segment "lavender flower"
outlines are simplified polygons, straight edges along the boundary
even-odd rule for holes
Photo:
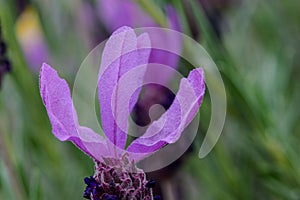
[[[17,38],[20,43],[21,48],[23,52],[29,68],[35,72],[38,72],[41,65],[44,61],[49,59],[49,53],[47,45],[42,32],[41,27],[39,23],[39,18],[37,13],[35,9],[31,7],[27,7],[24,11],[20,16],[16,24],[16,34]]]
[[[97,0],[96,3],[98,9],[98,13],[101,20],[109,31],[110,32],[124,26],[139,28],[144,27],[160,27],[144,10],[143,11],[135,1],[131,0],[109,0],[111,1],[103,0]],[[179,58],[178,56],[168,52],[156,49],[152,49],[149,60],[152,63],[158,63],[166,65],[171,67],[176,68]],[[161,34],[151,34],[151,43],[163,43],[169,49],[175,48],[180,50],[182,41],[178,38],[172,35],[165,34],[159,33]],[[176,31],[180,31],[180,26],[179,19],[176,12],[174,8],[170,6],[166,6],[167,28],[172,29]],[[162,76],[158,76],[160,73],[155,70],[150,70],[150,72],[145,75],[152,80],[155,77],[161,81],[164,80],[166,84],[172,75],[173,74],[167,73],[165,70]]]
[[[108,30],[109,31],[115,30],[122,26],[127,26],[140,28],[141,27],[159,27],[159,25],[143,10],[140,7],[135,1],[131,0],[123,1],[125,0],[112,0],[108,1],[104,0],[97,0],[96,3],[98,9],[98,13],[100,18]],[[169,107],[174,97],[172,93],[164,88],[154,84],[145,86],[143,91],[145,95],[139,100],[134,109],[134,115],[135,113],[134,121],[138,124],[143,126],[147,125],[151,121],[148,115],[141,115],[141,113],[149,112],[149,109],[152,105],[157,104],[164,105],[165,110]],[[159,63],[176,69],[179,58],[179,56],[163,50],[156,49],[152,49],[149,60],[150,63]],[[181,49],[181,40],[173,35],[170,35],[161,33],[159,34],[151,34],[151,43],[162,43],[169,49]],[[150,69],[146,74],[145,78],[153,81],[162,83],[163,85],[167,85],[173,74],[169,71],[163,70],[158,70]],[[168,5],[166,8],[167,27],[176,31],[180,31],[179,19],[174,8]],[[147,96],[147,98],[143,97]]]
[[[136,68],[139,65],[148,63],[150,52],[150,40],[147,34],[136,35],[132,29],[128,27],[122,27],[113,33],[113,34],[107,42],[103,53],[101,66],[99,74],[98,90],[101,113],[102,124],[106,139],[89,128],[85,127],[79,125],[76,112],[71,97],[70,91],[67,82],[60,78],[55,70],[46,64],[43,64],[40,74],[40,88],[41,96],[47,111],[52,127],[53,134],[61,141],[71,141],[80,149],[92,158],[96,163],[94,176],[84,179],[87,186],[83,197],[94,200],[105,199],[158,199],[158,197],[154,197],[152,191],[154,185],[154,181],[147,181],[145,173],[134,164],[169,143],[173,143],[177,141],[181,133],[194,117],[198,110],[203,98],[205,88],[203,71],[199,68],[191,71],[188,77],[182,79],[175,100],[168,110],[156,121],[151,125],[144,135],[135,140],[124,150],[127,137],[127,132],[120,128],[117,124],[114,117],[129,118],[117,109],[112,109],[112,102],[117,101],[122,98],[122,94],[113,94],[114,87],[125,73]],[[138,98],[138,92],[131,97],[129,109],[132,109]],[[142,77],[137,74],[135,78],[138,83],[143,83]],[[128,121],[124,120],[122,126],[128,127]]]

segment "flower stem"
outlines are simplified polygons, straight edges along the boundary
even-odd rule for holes
[[[0,132],[0,156],[1,156],[5,166],[7,169],[12,186],[13,190],[14,188],[14,193],[16,197],[16,199],[20,200],[24,200],[25,194],[25,193],[22,187],[19,179],[16,175],[17,174],[13,166],[12,160],[7,150],[5,142],[4,143],[3,133]]]
[[[166,28],[168,26],[167,23],[164,13],[161,10],[152,0],[135,0],[140,6],[143,10],[147,12],[153,19],[156,22],[161,26]]]
[[[171,200],[176,200],[176,198],[174,194],[174,191],[172,187],[172,183],[171,180],[167,179],[163,181],[161,185],[162,185],[163,195],[164,199]]]
[[[153,189],[151,187],[150,190],[151,200],[154,200],[153,193]]]

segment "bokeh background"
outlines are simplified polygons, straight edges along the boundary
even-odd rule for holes
[[[205,47],[219,68],[225,84],[228,104],[226,121],[219,141],[211,153],[204,159],[198,159],[198,152],[210,119],[210,104],[208,92],[201,108],[201,119],[199,133],[190,149],[181,159],[168,167],[148,175],[157,181],[156,192],[161,194],[164,199],[227,200],[237,199],[250,200],[296,200],[300,199],[300,114],[299,110],[300,90],[300,0],[268,0],[264,1],[250,0],[113,0],[0,0],[0,21],[1,25],[0,64],[0,199],[32,200],[43,199],[83,199],[82,195],[84,188],[83,178],[93,174],[93,161],[69,142],[61,143],[52,135],[49,120],[39,95],[38,84],[38,73],[42,62],[47,62],[56,68],[68,81],[71,88],[79,65],[90,50],[106,38],[119,26],[128,25],[133,27],[156,26],[173,28],[166,23],[168,15],[166,7],[174,9],[180,27],[180,31],[192,37]],[[177,70],[186,75],[192,67],[179,60]],[[165,95],[167,99],[175,98],[169,95]]]

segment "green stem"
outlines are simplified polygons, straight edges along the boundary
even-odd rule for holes
[[[4,135],[2,132],[2,130],[0,130],[0,155],[8,172],[9,176],[9,180],[11,181],[12,187],[10,187],[14,190],[14,194],[18,200],[24,200],[25,198],[25,192],[21,186],[22,185],[19,179],[16,175],[17,173],[14,167],[12,160],[12,158],[9,153],[8,153],[6,144],[4,140]]]
[[[168,24],[164,14],[158,6],[151,0],[135,0],[140,6],[143,10],[147,12],[153,19],[156,22],[162,27],[168,28]]]

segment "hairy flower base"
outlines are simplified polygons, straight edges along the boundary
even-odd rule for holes
[[[95,200],[147,200],[160,199],[160,197],[158,196],[153,197],[152,189],[154,186],[154,181],[146,181],[146,175],[143,170],[139,169],[135,166],[134,162],[130,162],[126,154],[119,159],[113,158],[103,158],[104,162],[96,161],[95,173],[94,177],[86,178],[84,180],[87,185],[84,193],[84,197],[88,199]]]

